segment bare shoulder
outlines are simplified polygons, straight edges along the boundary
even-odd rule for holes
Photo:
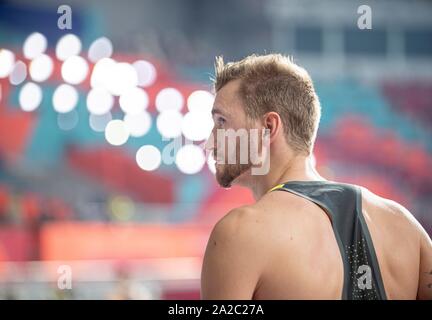
[[[211,237],[226,242],[228,241],[233,242],[246,241],[251,240],[251,238],[258,231],[259,227],[258,225],[260,221],[259,212],[257,208],[253,205],[249,205],[233,209],[218,221],[212,231]]]
[[[254,224],[254,219],[256,212],[253,207],[248,206],[230,210],[221,220],[217,222],[212,231],[208,242],[203,262],[201,277],[201,290],[203,299],[251,299],[256,285],[267,260],[265,256],[265,250],[261,250],[262,246],[258,245],[261,241],[257,239],[260,237]]]
[[[308,209],[305,205],[305,200],[295,195],[284,192],[275,192],[266,195],[253,204],[236,208],[227,213],[215,226],[213,231],[215,236],[222,237],[235,237],[237,241],[244,240],[249,240],[255,244],[260,244],[268,243],[272,237],[272,233],[277,233],[281,224],[285,224],[284,231],[287,231],[286,226],[289,225],[293,228],[300,227],[307,219],[302,215],[303,211]],[[279,198],[283,195],[283,199]]]
[[[230,211],[216,223],[211,233],[208,245],[208,249],[212,250],[217,248],[217,251],[224,255],[228,252],[235,254],[240,254],[246,259],[250,258],[255,259],[259,256],[265,258],[271,251],[274,229],[271,224],[264,208],[256,204],[236,208]]]
[[[409,210],[401,204],[393,200],[382,197],[372,192],[364,187],[360,187],[362,192],[363,207],[366,211],[366,214],[373,212],[377,219],[382,220],[384,219],[391,223],[395,223],[400,227],[403,225],[409,230],[419,235],[425,232],[422,226]]]

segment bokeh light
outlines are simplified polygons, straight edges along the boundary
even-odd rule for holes
[[[156,81],[157,73],[155,66],[149,62],[144,60],[139,60],[133,63],[133,64],[138,76],[138,85],[141,86],[146,87],[150,86]]]
[[[113,47],[111,42],[108,38],[104,37],[101,37],[92,42],[92,43],[89,48],[88,55],[88,57],[90,61],[95,63],[101,59],[105,58],[109,58],[112,55],[113,51]]]
[[[89,119],[89,124],[92,130],[96,132],[104,132],[107,125],[112,119],[112,117],[111,112],[107,112],[107,113],[99,115],[94,114],[90,114]]]
[[[197,111],[210,112],[212,108],[214,101],[214,96],[210,92],[203,90],[196,90],[190,94],[187,100],[187,104],[188,110],[192,112]]]
[[[123,62],[117,62],[110,58],[103,58],[96,63],[91,76],[91,85],[93,88],[100,87],[104,88],[109,91],[112,95],[119,96],[138,85],[138,76],[136,71],[131,64]]]
[[[119,99],[119,103],[121,108],[125,113],[132,114],[137,114],[142,112],[147,108],[149,103],[149,99],[147,93],[143,89],[136,87],[131,87],[122,94]]]
[[[78,125],[79,118],[78,114],[76,110],[72,110],[71,112],[65,113],[59,113],[57,116],[57,121],[59,128],[65,131],[67,131],[71,130],[76,127],[77,123]]]
[[[64,61],[68,58],[72,56],[78,55],[81,51],[82,47],[81,41],[76,35],[72,34],[67,34],[60,38],[56,46],[56,55],[59,60]]]
[[[161,112],[169,110],[174,110],[179,111],[183,108],[184,100],[183,96],[180,91],[174,88],[164,88],[157,94],[155,102],[157,110]]]
[[[122,145],[127,142],[127,141],[129,137],[129,133],[124,122],[124,121],[117,119],[115,120],[111,120],[107,125],[105,129],[105,137],[106,139],[111,145],[118,146]]]
[[[211,114],[212,113],[199,111],[195,111],[193,112],[189,112],[184,115],[182,125],[182,132],[185,137],[190,140],[195,141],[199,141],[207,139],[210,135],[213,127],[213,120]]]
[[[34,81],[41,82],[45,81],[51,76],[54,67],[52,59],[47,55],[46,54],[42,54],[37,57],[31,61],[29,68],[29,73],[31,77]]]
[[[109,203],[109,207],[112,217],[113,218],[118,221],[128,221],[132,218],[135,213],[135,207],[134,203],[129,197],[125,196],[114,196]]]
[[[20,84],[26,79],[27,75],[27,67],[25,63],[21,61],[17,61],[14,66],[9,76],[9,80],[12,85],[18,85]]]
[[[161,153],[155,146],[149,145],[145,145],[141,147],[140,147],[136,154],[136,161],[139,167],[143,170],[148,171],[152,171],[158,169],[161,164],[161,162],[162,158]]]
[[[72,84],[78,84],[85,80],[87,76],[89,67],[85,59],[80,56],[72,56],[64,60],[66,61],[62,64],[61,73],[63,78],[65,82]]]
[[[9,50],[5,49],[0,49],[0,78],[5,78],[9,75],[13,68],[15,64],[15,56],[13,52]]]
[[[151,116],[148,112],[144,111],[140,112],[142,113],[136,114],[126,114],[123,119],[126,126],[130,134],[130,136],[135,137],[141,137],[145,135],[150,130],[152,121]]]
[[[43,96],[43,94],[41,88],[36,84],[31,82],[24,84],[20,91],[19,96],[19,103],[22,110],[28,112],[33,111],[37,108],[38,108],[42,100]]]
[[[96,115],[101,115],[105,114],[110,111],[114,103],[114,99],[112,95],[106,90],[102,88],[94,88],[90,90],[87,96],[87,100],[86,101],[89,112]]]
[[[24,57],[30,60],[34,59],[35,58],[46,51],[47,47],[47,41],[46,37],[42,34],[38,32],[34,32],[28,36],[24,42],[23,47],[23,53]]]
[[[131,88],[137,86],[138,82],[138,76],[135,70],[130,63],[121,62],[115,64],[112,68],[109,77],[108,85],[107,89],[114,95],[118,96],[122,94]]]
[[[182,131],[182,125],[183,115],[179,111],[173,110],[169,110],[163,112],[158,115],[156,122],[157,128],[161,135],[166,138],[175,138],[181,135]]]
[[[91,85],[93,88],[100,87],[107,89],[109,85],[109,80],[113,73],[113,69],[116,63],[113,59],[109,58],[103,58],[96,63],[93,69],[91,77]]]
[[[192,144],[188,144],[181,147],[176,154],[176,158],[175,162],[178,169],[182,172],[186,174],[195,174],[199,172],[203,167],[206,161],[204,153],[202,149],[198,146]]]
[[[76,89],[70,85],[66,84],[61,84],[63,85],[58,86],[54,92],[52,100],[54,110],[60,113],[68,113],[74,109],[77,104],[79,97],[78,93]]]

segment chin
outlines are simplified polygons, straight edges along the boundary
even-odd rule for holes
[[[216,165],[216,169],[215,176],[216,180],[220,187],[226,188],[230,188],[232,186],[232,182],[234,181],[228,181],[226,177],[226,169],[225,165]]]
[[[225,177],[226,173],[227,172],[225,171],[230,169],[224,166],[226,165],[221,165],[216,167],[216,177],[218,184],[222,187],[227,189],[230,188],[235,185],[247,187],[249,179],[248,180],[250,169],[247,170],[243,172],[234,178],[230,177],[230,178]]]

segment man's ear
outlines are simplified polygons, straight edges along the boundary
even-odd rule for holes
[[[269,135],[268,139],[269,137],[270,142],[273,142],[278,135],[279,133],[282,129],[282,121],[278,113],[272,111],[265,114],[263,119],[264,131],[265,129],[264,134]]]

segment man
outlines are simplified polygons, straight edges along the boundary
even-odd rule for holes
[[[247,187],[253,192],[256,203],[229,211],[214,227],[207,245],[202,271],[201,295],[203,299],[432,299],[432,242],[426,232],[406,208],[391,200],[382,198],[363,187],[325,180],[313,167],[310,160],[320,117],[320,105],[308,73],[285,56],[271,54],[262,56],[253,55],[237,62],[225,64],[221,58],[217,58],[215,66],[215,100],[212,112],[215,125],[206,148],[214,153],[216,161],[216,177],[219,184],[225,188],[235,184]],[[267,174],[252,174],[257,162],[227,162],[226,156],[233,155],[227,149],[227,134],[221,139],[218,132],[237,131],[242,129],[261,131],[257,154],[270,164]],[[241,150],[237,146],[234,152],[238,155]]]

